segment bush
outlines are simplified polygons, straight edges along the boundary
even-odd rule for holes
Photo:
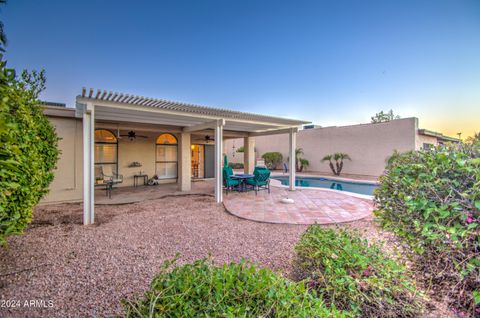
[[[283,157],[281,153],[277,152],[268,152],[262,155],[263,160],[264,158],[265,164],[270,170],[272,170],[276,169],[277,166],[282,163],[283,159]]]
[[[298,279],[307,279],[307,286],[317,291],[318,295],[322,296],[327,305],[342,310],[349,311],[352,316],[371,317],[411,317],[421,312],[422,308],[421,303],[416,294],[416,289],[412,280],[407,277],[405,267],[392,260],[387,258],[377,244],[369,245],[358,233],[340,229],[336,230],[323,228],[317,225],[313,225],[308,228],[301,238],[295,249],[297,256],[295,263],[295,272]]]
[[[164,263],[160,272],[153,280],[150,288],[141,299],[130,301],[124,299],[125,317],[272,317],[344,317],[341,313],[335,310],[327,310],[323,305],[322,301],[312,295],[302,283],[291,282],[267,269],[258,269],[252,264],[245,262],[237,264],[233,263],[219,267],[214,267],[209,261],[199,260],[192,264],[185,265],[171,269],[174,262],[168,261]]]
[[[382,227],[393,232],[409,245],[414,254],[416,269],[422,272],[425,283],[437,290],[437,294],[446,294],[454,310],[459,310],[474,316],[476,310],[480,314],[480,230],[479,226],[480,216],[480,151],[469,144],[443,146],[425,151],[397,154],[390,159],[385,173],[380,179],[380,185],[375,192],[375,200],[377,208],[374,212]],[[474,299],[477,294],[477,308]]]
[[[230,162],[228,165],[233,169],[242,169],[244,168],[244,164],[242,163],[234,163]]]
[[[53,178],[53,169],[56,164],[59,153],[57,147],[58,140],[55,130],[44,115],[37,99],[39,92],[44,89],[45,79],[43,71],[39,73],[29,73],[24,71],[20,79],[2,69],[2,78],[0,108],[0,245],[6,244],[6,236],[21,233],[32,219],[33,208],[48,191],[48,187]]]

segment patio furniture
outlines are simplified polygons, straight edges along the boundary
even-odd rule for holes
[[[254,174],[254,178],[253,178],[246,180],[246,185],[251,185],[254,190],[256,195],[259,190],[264,189],[268,190],[268,193],[270,193],[270,170],[264,167],[255,167]]]
[[[247,191],[246,182],[249,179],[251,179],[255,177],[253,174],[235,174],[235,175],[231,177],[240,181],[240,185],[238,189],[240,191],[238,192],[243,192]]]
[[[233,169],[230,167],[224,167],[223,170],[223,184],[226,190],[227,195],[229,191],[229,190],[233,190],[235,187],[239,187],[241,183],[241,180],[240,180],[233,178]]]
[[[100,176],[104,181],[108,180],[112,182],[112,185],[123,183],[123,175],[117,173],[112,170],[112,166],[110,165],[103,165],[99,167],[100,171]]]
[[[137,187],[138,185],[138,179],[143,178],[143,185],[146,185],[148,180],[148,175],[146,174],[135,174],[134,177],[134,187]]]
[[[111,195],[113,187],[113,182],[109,180],[98,180],[101,182],[95,183],[95,187],[105,187],[106,192],[106,196],[111,199]]]

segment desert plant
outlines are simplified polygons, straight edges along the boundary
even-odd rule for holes
[[[56,164],[59,153],[57,146],[58,139],[54,128],[43,113],[42,109],[39,105],[38,96],[45,86],[45,79],[44,72],[30,72],[24,71],[18,79],[13,72],[7,72],[2,65],[1,74],[2,78],[0,106],[0,245],[6,244],[6,236],[21,233],[32,219],[33,208],[48,191],[48,187],[53,178],[53,170]]]
[[[309,166],[309,162],[307,159],[303,158],[302,157],[303,153],[304,155],[303,148],[296,148],[295,151],[295,168],[297,172],[301,172]]]
[[[296,278],[305,280],[308,287],[316,290],[318,294],[329,306],[350,312],[355,316],[368,317],[412,317],[422,311],[422,300],[417,291],[414,282],[409,278],[406,268],[400,263],[386,257],[379,244],[370,244],[356,232],[339,229],[324,228],[318,225],[312,225],[303,234],[295,249],[297,255],[294,266]]]
[[[277,166],[282,163],[283,159],[283,157],[281,153],[277,152],[267,152],[262,155],[262,157],[264,160],[267,167],[272,170],[276,169]]]
[[[469,144],[451,144],[424,151],[413,151],[397,155],[388,163],[386,173],[380,177],[380,185],[375,192],[375,202],[377,208],[374,212],[380,224],[383,228],[393,232],[405,242],[410,248],[416,269],[424,275],[419,275],[427,285],[436,291],[435,295],[445,295],[453,309],[473,317],[480,313],[480,150]]]
[[[475,132],[474,135],[471,136],[466,139],[466,142],[470,144],[472,144],[478,147],[480,147],[480,131],[479,133]]]
[[[299,159],[300,163],[299,172],[301,172],[307,169],[310,164],[310,163],[307,159],[301,158]]]
[[[267,269],[258,269],[253,265],[247,262],[226,264],[220,267],[215,267],[209,260],[200,260],[193,263],[177,267],[172,269],[173,262],[168,261],[164,263],[159,274],[154,278],[149,289],[141,299],[123,301],[125,312],[125,317],[345,317],[342,313],[334,309],[326,309],[321,299],[315,297],[315,293],[310,293],[303,282],[295,283],[280,276]]]
[[[244,164],[242,163],[235,163],[229,162],[228,166],[229,164],[229,168],[230,167],[233,169],[242,169],[244,168]]]
[[[400,119],[400,116],[398,115],[394,115],[393,110],[391,110],[387,112],[380,111],[380,112],[375,114],[375,116],[371,117],[371,123],[377,123],[388,122],[396,119]]]
[[[348,154],[344,153],[335,153],[333,154],[324,156],[321,161],[323,162],[328,161],[329,163],[330,168],[334,174],[335,175],[339,176],[340,175],[343,168],[344,162],[344,160],[351,160],[351,159]],[[333,162],[333,161],[335,161],[335,166]]]

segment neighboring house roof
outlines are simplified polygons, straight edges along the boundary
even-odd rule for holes
[[[460,140],[457,138],[444,135],[441,133],[425,129],[419,129],[418,132],[419,134],[427,136],[435,137],[440,140],[445,141],[455,142],[459,142]]]
[[[185,113],[192,115],[198,114],[198,115],[218,117],[225,119],[255,121],[287,126],[298,126],[311,123],[308,121],[299,120],[258,114],[204,106],[172,101],[161,99],[150,98],[120,93],[98,89],[95,94],[91,87],[88,92],[84,87],[81,93],[76,99],[127,104],[166,110],[171,111]]]

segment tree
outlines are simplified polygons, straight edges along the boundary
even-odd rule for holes
[[[308,160],[304,158],[301,158],[299,159],[300,163],[300,167],[299,172],[301,172],[305,170],[306,170],[306,168],[310,165],[309,160]]]
[[[4,29],[4,25],[2,21],[0,21],[0,55],[4,55],[1,53],[5,52],[5,47],[7,43],[7,38]],[[6,3],[6,0],[0,0],[0,5],[2,5]],[[0,59],[1,61],[1,57]]]
[[[14,70],[6,68],[3,56],[0,52],[0,194],[0,245],[6,245],[6,236],[22,233],[32,218],[33,208],[48,191],[48,187],[53,178],[53,170],[56,164],[59,153],[57,146],[58,140],[55,129],[44,114],[38,99],[39,94],[45,87],[45,72],[31,72],[23,71],[20,77],[16,76]],[[5,36],[2,23],[0,30],[0,48],[4,52]],[[0,0],[0,4],[6,2]]]
[[[322,162],[328,161],[329,163],[330,168],[334,174],[335,175],[339,176],[343,168],[344,160],[351,160],[351,159],[348,154],[344,153],[333,153],[335,154],[327,155],[321,159]],[[334,163],[333,161],[335,161],[335,165]]]
[[[402,118],[398,115],[394,115],[393,110],[391,110],[387,112],[380,111],[380,112],[375,114],[375,116],[371,117],[371,123],[377,123],[388,122],[392,120],[398,119]]]
[[[467,143],[472,144],[478,146],[480,146],[480,131],[479,133],[475,132],[473,136],[469,136],[466,140]]]
[[[268,152],[264,154],[263,153],[262,157],[264,160],[267,167],[272,170],[276,169],[277,166],[282,163],[283,159],[283,157],[281,153],[277,152]]]
[[[303,149],[304,148],[296,148],[295,151],[295,168],[297,172],[301,172],[309,166],[309,161],[301,156],[304,154]]]

